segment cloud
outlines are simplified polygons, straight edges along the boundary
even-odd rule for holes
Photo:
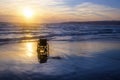
[[[72,7],[68,5],[51,6],[48,8],[48,15],[47,13],[48,17],[50,15],[52,15],[52,17],[58,17],[58,21],[59,19],[61,22],[61,18],[63,21],[71,21],[69,20],[74,21],[88,21],[103,20],[120,20],[120,14],[119,16],[120,10],[120,9],[116,8],[108,7],[110,6],[101,5],[89,2],[86,2],[79,4],[73,7]],[[51,21],[53,21],[53,18],[51,18]],[[45,12],[47,10],[46,8]],[[50,11],[50,14],[49,13]]]
[[[88,18],[89,16],[90,19],[94,19],[95,18],[99,20],[120,20],[120,14],[119,16],[120,10],[120,9],[114,8],[108,6],[100,5],[88,2],[85,2],[87,3],[83,3],[78,5],[74,8],[76,10],[75,14],[78,15],[86,16]]]
[[[87,21],[104,20],[120,20],[120,14],[119,16],[120,10],[119,8],[115,8],[108,6],[97,4],[89,2],[85,2],[78,4],[74,5],[76,6],[71,6],[65,3],[67,2],[64,2],[68,0],[5,0],[7,1],[0,2],[0,9],[1,9],[0,13],[5,14],[11,14],[13,16],[16,10],[19,10],[27,6],[30,7],[31,7],[36,11],[38,18],[38,20],[41,19],[45,21],[53,22],[70,21]],[[9,2],[9,6],[8,4]],[[2,4],[3,3],[5,4]]]

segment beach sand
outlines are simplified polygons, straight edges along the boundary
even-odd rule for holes
[[[97,41],[77,41],[79,42],[71,41],[49,41],[50,53],[49,59],[48,59],[47,63],[41,64],[38,61],[37,57],[36,48],[37,42],[29,42],[21,43],[5,44],[0,46],[0,80],[49,80],[47,79],[52,80],[120,80],[120,76],[119,78],[120,72],[120,42],[118,41],[99,41],[95,40]],[[60,57],[60,59],[54,58],[52,57]]]

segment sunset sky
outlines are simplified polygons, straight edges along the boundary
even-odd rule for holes
[[[0,0],[0,23],[1,21],[12,22],[18,22],[31,21],[40,22],[40,23],[44,22],[48,23],[55,22],[59,22],[76,21],[93,21],[110,20],[120,20],[120,0]]]

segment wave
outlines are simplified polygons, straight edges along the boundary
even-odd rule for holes
[[[35,41],[39,39],[40,38],[44,38],[42,37],[49,39],[47,40],[56,41],[77,41],[88,40],[95,39],[93,40],[100,39],[120,39],[120,25],[93,25],[83,24],[85,25],[77,24],[58,24],[42,25],[38,25],[34,27],[35,26],[31,27],[18,26],[14,25],[5,23],[7,24],[0,26],[0,44],[11,42],[16,42],[31,41]]]

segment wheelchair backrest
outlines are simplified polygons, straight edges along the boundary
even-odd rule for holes
[[[39,42],[39,46],[47,46],[47,39],[40,39]]]

